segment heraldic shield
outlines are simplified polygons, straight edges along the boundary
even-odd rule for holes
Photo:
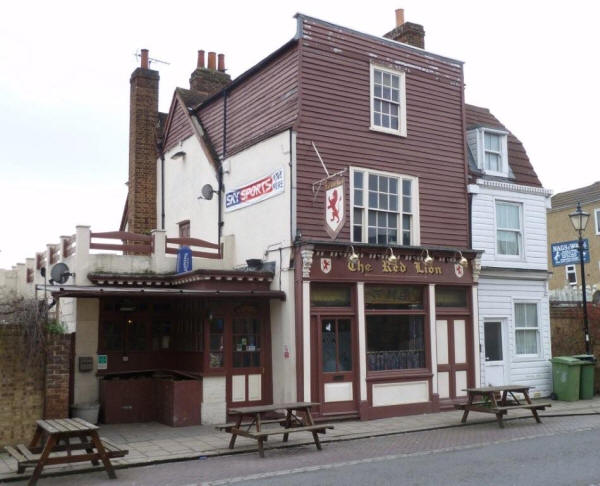
[[[345,222],[344,193],[344,179],[340,177],[328,181],[325,186],[325,228],[327,232],[332,239],[336,238],[343,227]]]

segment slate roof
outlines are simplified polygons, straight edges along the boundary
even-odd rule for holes
[[[551,199],[552,205],[552,211],[559,211],[568,208],[575,210],[575,208],[578,201],[583,205],[595,202],[600,201],[600,180],[591,185],[560,193],[555,194]]]
[[[524,147],[522,143],[486,108],[465,104],[467,130],[480,127],[498,128],[509,132],[508,137],[508,161],[512,173],[508,179],[516,184],[539,187],[543,187],[533,167],[530,162]],[[476,168],[470,159],[469,168],[471,174],[477,177],[481,177],[481,171]],[[506,180],[497,177],[493,179]]]

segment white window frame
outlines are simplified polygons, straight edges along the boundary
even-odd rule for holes
[[[522,202],[502,199],[494,199],[493,216],[494,214],[494,233],[496,257],[500,259],[516,261],[521,261],[525,260],[525,239],[524,222],[523,218],[524,214],[524,206]],[[498,236],[497,207],[497,203],[514,205],[519,207],[519,212],[520,228],[519,251],[519,255],[507,255],[499,253]],[[502,230],[505,231],[515,231],[513,230]]]
[[[368,193],[368,175],[370,174],[396,178],[399,179],[400,187],[402,179],[411,180],[411,199],[412,211],[411,246],[420,246],[420,221],[419,216],[420,212],[419,203],[419,181],[418,177],[360,167],[350,167],[350,240],[355,243],[354,236],[354,172],[363,172],[363,213],[361,225],[363,229],[361,243],[368,243]],[[397,232],[400,240],[402,235],[402,196],[398,196],[398,225]],[[403,246],[400,241],[393,246]]]
[[[503,130],[481,127],[477,130],[477,164],[480,170],[482,170],[485,174],[503,177],[507,177],[509,172],[508,159],[508,144],[507,140],[508,136],[508,132]],[[485,135],[486,133],[500,136],[500,150],[502,170],[500,171],[493,171],[485,168]]]
[[[600,208],[596,208],[594,209],[595,223],[595,233],[596,235],[600,235]]]
[[[541,307],[539,301],[527,300],[513,300],[512,307],[513,330],[514,342],[513,354],[516,360],[540,359],[543,355],[541,335],[541,318],[540,311]],[[527,327],[517,327],[516,316],[516,304],[529,304],[536,305],[537,324],[537,328]],[[533,354],[517,354],[517,348],[516,336],[518,330],[532,331],[534,328],[536,331],[536,339],[537,353]]]
[[[577,276],[576,265],[565,265],[565,278],[568,285],[575,286],[577,285]],[[574,275],[575,279],[572,283],[569,279],[569,274],[570,274]]]
[[[376,131],[395,135],[403,137],[407,137],[406,110],[406,75],[405,71],[393,69],[373,63],[370,63],[370,81],[369,85],[370,93],[369,97],[370,101],[370,129]],[[385,72],[398,76],[399,76],[399,99],[398,128],[397,130],[389,128],[378,126],[374,124],[374,71],[377,70]]]

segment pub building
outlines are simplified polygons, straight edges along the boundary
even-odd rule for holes
[[[433,412],[453,408],[454,400],[465,395],[464,389],[476,383],[478,348],[477,304],[476,289],[477,252],[465,249],[441,248],[388,248],[315,242],[300,248],[302,280],[297,294],[301,300],[301,319],[297,320],[298,334],[304,336],[300,345],[302,358],[299,396],[320,404],[316,412],[322,416],[358,416],[363,420],[410,414]]]

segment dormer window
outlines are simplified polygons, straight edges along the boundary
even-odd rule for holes
[[[481,127],[469,131],[467,139],[477,165],[485,174],[503,177],[508,177],[509,173],[507,141],[508,132],[503,130]]]

